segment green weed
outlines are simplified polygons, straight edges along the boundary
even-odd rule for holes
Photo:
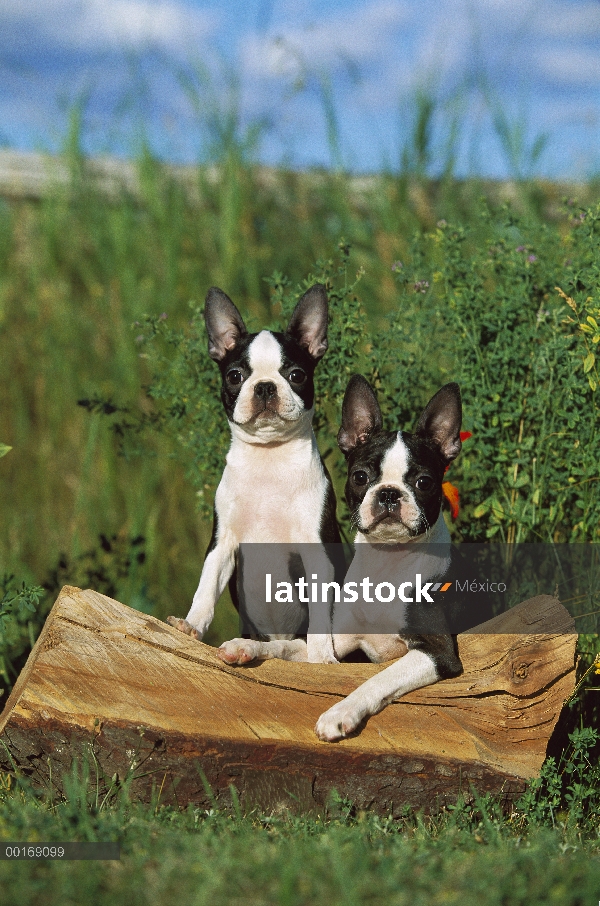
[[[6,686],[10,688],[19,673],[15,663],[27,655],[32,648],[39,629],[33,616],[36,612],[44,589],[36,586],[26,586],[24,582],[19,586],[14,576],[6,575],[0,579],[0,673]],[[3,688],[0,692],[0,700],[5,690]]]
[[[343,802],[339,815],[314,818],[194,808],[178,811],[152,803],[145,806],[131,801],[126,785],[115,790],[108,801],[95,797],[85,770],[75,768],[70,778],[68,800],[36,796],[25,781],[5,775],[0,786],[0,826],[2,838],[14,842],[111,841],[120,843],[121,862],[0,862],[0,880],[6,899],[20,904],[55,903],[194,903],[310,904],[326,896],[331,903],[399,904],[454,903],[520,906],[526,904],[576,904],[589,902],[600,880],[597,822],[576,830],[563,815],[551,829],[538,826],[521,808],[507,816],[492,799],[475,795],[432,818],[411,814],[400,820],[363,813],[351,815]]]

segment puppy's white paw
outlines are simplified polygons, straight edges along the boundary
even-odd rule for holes
[[[202,633],[194,627],[185,619],[172,616],[168,616],[166,620],[167,623],[181,632],[188,635],[196,640],[201,641],[202,637]]]
[[[343,738],[350,734],[361,722],[363,715],[361,711],[344,699],[320,716],[315,727],[315,733],[320,740],[331,742]]]
[[[217,656],[224,662],[231,665],[243,665],[257,658],[261,649],[261,643],[253,640],[243,639],[238,638],[223,643],[217,650]]]
[[[307,637],[307,660],[311,663],[328,663],[335,664],[339,663],[335,655],[332,638],[330,635],[321,635],[309,634]]]

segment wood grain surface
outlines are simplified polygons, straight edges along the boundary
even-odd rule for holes
[[[386,665],[361,664],[315,665],[273,660],[238,668],[221,663],[213,648],[183,635],[164,623],[91,590],[64,587],[0,717],[0,768],[25,772],[35,784],[61,790],[61,775],[70,768],[74,756],[88,758],[94,778],[106,786],[112,778],[131,780],[133,794],[145,799],[160,793],[160,802],[211,806],[211,798],[227,805],[233,783],[242,800],[268,810],[287,807],[323,812],[333,789],[360,807],[397,814],[406,806],[434,809],[473,787],[511,797],[524,790],[524,781],[538,773],[563,703],[575,685],[575,638],[573,620],[555,597],[538,596],[458,638],[464,674],[408,694],[365,723],[352,737],[332,744],[319,741],[312,730],[320,713]]]

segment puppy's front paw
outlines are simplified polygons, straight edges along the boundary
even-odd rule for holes
[[[172,616],[168,616],[166,620],[167,623],[181,632],[199,641],[202,639],[202,634],[185,619]]]
[[[307,637],[307,659],[309,663],[328,663],[335,664],[339,663],[335,655],[332,639],[330,635],[321,635],[309,634]]]
[[[315,732],[318,738],[324,741],[332,742],[345,737],[351,733],[361,722],[363,715],[356,707],[349,705],[346,698],[320,716],[315,727]]]
[[[259,655],[260,649],[260,642],[246,639],[233,639],[222,644],[217,651],[217,656],[224,662],[231,665],[243,665],[255,659]]]

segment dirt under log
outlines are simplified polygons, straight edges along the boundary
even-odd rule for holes
[[[474,787],[480,793],[490,791],[510,799],[524,790],[526,780],[538,773],[563,703],[574,688],[576,637],[572,619],[555,597],[536,596],[458,639],[464,674],[407,695],[370,719],[354,736],[333,744],[318,741],[312,730],[320,714],[384,666],[371,664],[313,665],[274,660],[235,669],[222,663],[212,648],[185,636],[163,623],[91,590],[64,587],[0,717],[0,768],[24,772],[34,784],[61,792],[61,778],[75,757],[88,757],[93,777],[107,788],[114,776],[131,779],[132,794],[146,800],[160,792],[160,803],[211,805],[229,805],[232,783],[242,801],[268,811],[284,807],[323,813],[334,789],[360,808],[398,815],[406,805],[432,811]]]

